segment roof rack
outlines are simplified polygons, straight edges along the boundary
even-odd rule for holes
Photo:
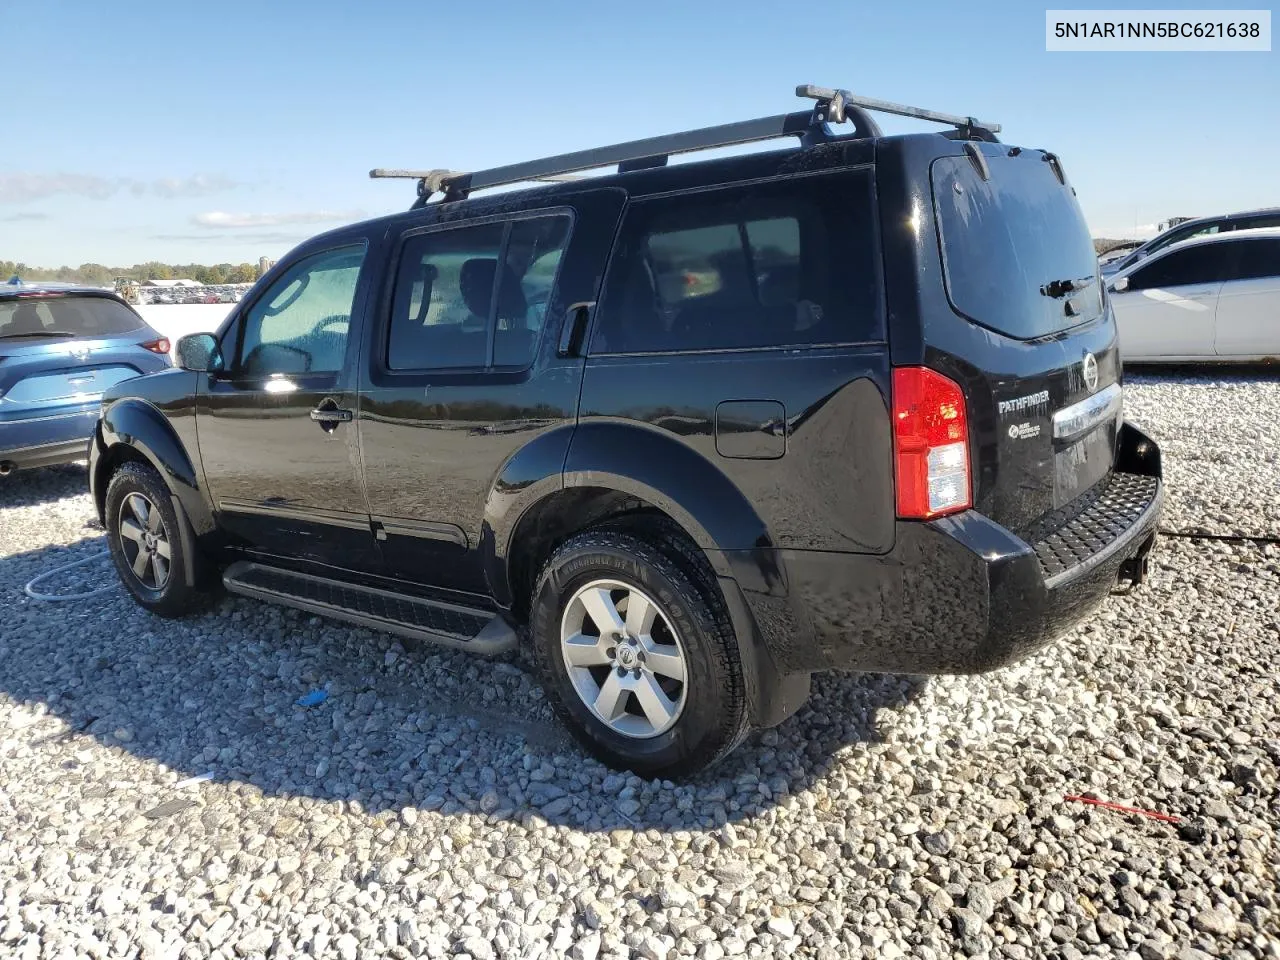
[[[796,96],[817,101],[813,109],[703,128],[590,149],[473,172],[462,172],[445,169],[417,170],[374,168],[369,177],[413,179],[418,180],[418,198],[413,207],[422,207],[435,193],[442,193],[444,202],[466,199],[472,191],[511,184],[540,181],[561,182],[580,179],[573,174],[616,164],[619,173],[665,166],[672,155],[795,136],[804,147],[839,140],[881,137],[883,132],[868,111],[873,111],[932,121],[955,127],[959,138],[996,141],[999,124],[853,95],[850,91],[806,84],[796,87]],[[850,135],[835,135],[829,124],[851,122],[855,128]]]

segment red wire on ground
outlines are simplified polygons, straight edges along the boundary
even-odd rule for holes
[[[1067,801],[1073,801],[1097,806],[1125,813],[1136,814],[1171,823],[1181,823],[1180,818],[1175,816],[1144,809],[1126,806],[1106,801],[1075,795],[1067,795],[1063,798]]]

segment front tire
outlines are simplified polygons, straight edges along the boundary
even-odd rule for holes
[[[123,465],[113,476],[107,489],[105,515],[109,550],[121,581],[135,601],[144,608],[163,617],[176,618],[195,611],[205,604],[208,595],[188,583],[202,583],[199,556],[187,556],[181,526],[182,520],[175,509],[167,486],[150,466],[131,461]]]
[[[737,644],[713,579],[632,532],[601,528],[576,535],[557,549],[545,565],[535,589],[530,619],[534,650],[549,701],[564,723],[589,750],[605,763],[646,777],[691,775],[718,762],[738,745],[749,730],[744,682]]]

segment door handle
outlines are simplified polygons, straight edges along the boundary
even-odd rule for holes
[[[316,408],[310,411],[310,419],[322,425],[325,429],[332,430],[340,423],[349,422],[353,419],[352,411],[338,408],[336,402],[327,399]]]
[[[352,411],[343,409],[325,409],[317,408],[310,411],[310,418],[314,421],[321,423],[333,423],[348,422],[352,420]]]
[[[352,420],[352,412],[344,409],[315,409],[310,412],[310,416],[313,421],[324,423],[329,423],[348,422]]]
[[[562,357],[578,356],[581,352],[591,309],[595,306],[595,302],[579,302],[570,306],[566,311],[557,350],[557,356]]]

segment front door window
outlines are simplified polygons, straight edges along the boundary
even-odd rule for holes
[[[239,363],[236,372],[248,377],[339,372],[343,364],[357,282],[365,248],[362,244],[323,252],[301,260],[274,284],[248,311],[244,321]]]

